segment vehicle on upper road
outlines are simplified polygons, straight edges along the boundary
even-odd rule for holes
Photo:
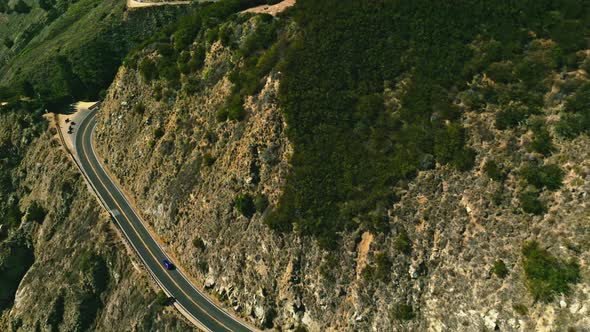
[[[165,267],[167,270],[171,270],[175,269],[175,268],[174,264],[169,261],[168,259],[164,259],[162,262]]]

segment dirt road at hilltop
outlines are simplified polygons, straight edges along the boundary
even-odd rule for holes
[[[274,16],[288,8],[296,4],[296,0],[285,0],[280,3],[273,5],[264,5],[248,9],[242,12],[247,13],[266,13],[270,14]]]
[[[139,1],[135,0],[127,0],[127,7],[130,8],[142,8],[155,6],[176,5],[187,5],[191,3],[191,1],[179,1],[157,2]]]

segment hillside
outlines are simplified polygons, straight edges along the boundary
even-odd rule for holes
[[[101,1],[97,0],[82,0],[73,2],[66,0],[48,1],[28,4],[31,12],[21,13],[11,10],[0,12],[0,35],[4,41],[0,48],[0,87],[10,87],[17,90],[23,89],[24,94],[41,99],[48,106],[81,99],[97,99],[112,81],[118,67],[129,50],[156,31],[173,21],[188,9],[182,6],[168,6],[157,9],[147,8],[140,11],[128,11],[124,2],[116,0]]]
[[[229,311],[265,330],[301,331],[582,331],[589,326],[590,239],[588,193],[590,189],[590,46],[590,5],[576,1],[462,2],[411,1],[298,0],[294,6],[275,16],[240,12],[256,2],[224,0],[212,5],[188,9],[187,14],[127,51],[97,115],[96,149],[106,166],[179,266]],[[2,243],[1,257],[18,257],[32,268],[14,272],[16,299],[3,313],[4,326],[14,328],[21,321],[31,325],[40,317],[21,311],[31,289],[37,289],[35,267],[41,269],[56,256],[29,248],[75,248],[81,258],[64,261],[56,280],[71,278],[69,270],[80,269],[80,289],[71,302],[100,298],[92,324],[74,319],[79,311],[64,315],[64,330],[83,324],[97,330],[108,329],[111,318],[161,325],[133,325],[135,330],[187,328],[172,311],[153,304],[147,314],[138,308],[152,300],[147,277],[124,262],[125,251],[65,157],[50,142],[51,131],[41,126],[42,120],[12,120],[6,123],[36,123],[9,127],[4,156],[19,150],[23,160],[6,165],[20,179],[5,190],[4,217],[11,233]],[[47,241],[49,228],[71,227],[60,241]],[[36,200],[43,208],[43,223],[17,223],[37,214]],[[20,132],[29,133],[33,146],[27,149],[13,138]],[[143,278],[130,289],[142,296],[129,300],[126,278]],[[63,223],[86,212],[91,220]],[[68,186],[48,178],[60,171]],[[47,304],[62,301],[56,294],[42,297]],[[89,234],[88,239],[74,245],[76,234]],[[109,275],[104,285],[95,277]],[[131,310],[116,306],[129,302]],[[60,206],[72,207],[60,215]]]
[[[585,112],[587,84],[586,11],[537,2],[511,6],[418,3],[414,4],[298,1],[294,9],[274,19],[269,16],[238,16],[222,24],[194,29],[195,41],[177,43],[174,31],[169,39],[164,36],[131,55],[109,91],[99,121],[97,145],[108,166],[137,203],[149,223],[189,272],[241,314],[269,327],[291,328],[302,325],[311,330],[404,330],[545,330],[588,325],[584,300],[588,290],[588,232],[582,217],[588,213],[585,194],[588,189]]]

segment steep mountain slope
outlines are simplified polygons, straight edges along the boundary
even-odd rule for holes
[[[226,0],[194,11],[148,39],[126,57],[107,93],[97,120],[96,147],[105,164],[176,261],[213,296],[237,314],[264,328],[279,330],[342,331],[476,331],[483,330],[526,331],[582,330],[589,326],[590,231],[588,224],[590,97],[589,5],[575,1],[481,2],[302,0],[282,15],[235,14],[257,1]],[[109,221],[48,132],[32,113],[13,112],[1,114],[2,220],[0,251],[0,282],[9,286],[0,290],[1,330],[112,330],[124,326],[131,330],[184,330],[190,328],[156,301],[145,274],[135,270]]]
[[[262,326],[286,329],[304,326],[311,330],[546,330],[587,327],[588,231],[586,224],[588,181],[586,104],[588,99],[587,33],[588,9],[572,10],[571,4],[531,3],[486,6],[475,1],[461,4],[334,1],[302,1],[291,11],[279,17],[243,15],[205,24],[196,18],[146,43],[144,49],[130,55],[110,89],[98,119],[97,147],[105,163],[133,199],[147,221],[188,272],[235,311]]]
[[[87,0],[75,1],[59,0],[54,2],[44,1],[46,9],[39,8],[36,4],[31,4],[33,10],[29,13],[0,13],[0,35],[4,41],[0,48],[0,86],[18,87],[26,81],[31,87],[30,96],[40,98],[49,103],[64,100],[88,98],[96,99],[100,91],[108,87],[122,59],[130,49],[159,29],[172,21],[188,9],[184,6],[168,6],[156,9],[148,8],[138,11],[127,11],[125,2],[115,0],[105,1]]]
[[[0,242],[0,280],[2,287],[0,294],[0,331],[85,331],[89,330],[112,331],[116,330],[141,331],[151,330],[186,331],[192,328],[163,306],[156,296],[153,285],[134,257],[130,259],[110,219],[103,211],[55,138],[55,129],[47,130],[42,121],[25,111],[4,111],[0,118],[0,134],[3,151],[11,150],[10,155],[3,154],[2,175],[4,192],[1,197],[2,215]]]

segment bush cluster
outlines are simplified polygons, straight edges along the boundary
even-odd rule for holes
[[[392,315],[393,319],[400,321],[405,321],[413,319],[415,316],[414,310],[412,306],[408,304],[402,302],[394,304],[392,311]]]
[[[522,249],[524,270],[528,289],[535,300],[546,302],[552,301],[557,294],[568,294],[570,290],[570,284],[578,282],[580,277],[580,270],[579,266],[575,261],[563,262],[552,255],[546,250],[541,248],[537,242],[533,241],[524,244]]]
[[[549,190],[555,190],[561,187],[564,174],[563,170],[559,166],[555,164],[539,165],[533,164],[529,164],[524,166],[521,172],[522,177],[530,184],[534,186],[540,190],[545,188]]]
[[[256,212],[256,208],[253,197],[249,194],[241,194],[236,197],[234,201],[234,205],[239,212],[244,216],[247,218],[251,218],[255,213]]]

